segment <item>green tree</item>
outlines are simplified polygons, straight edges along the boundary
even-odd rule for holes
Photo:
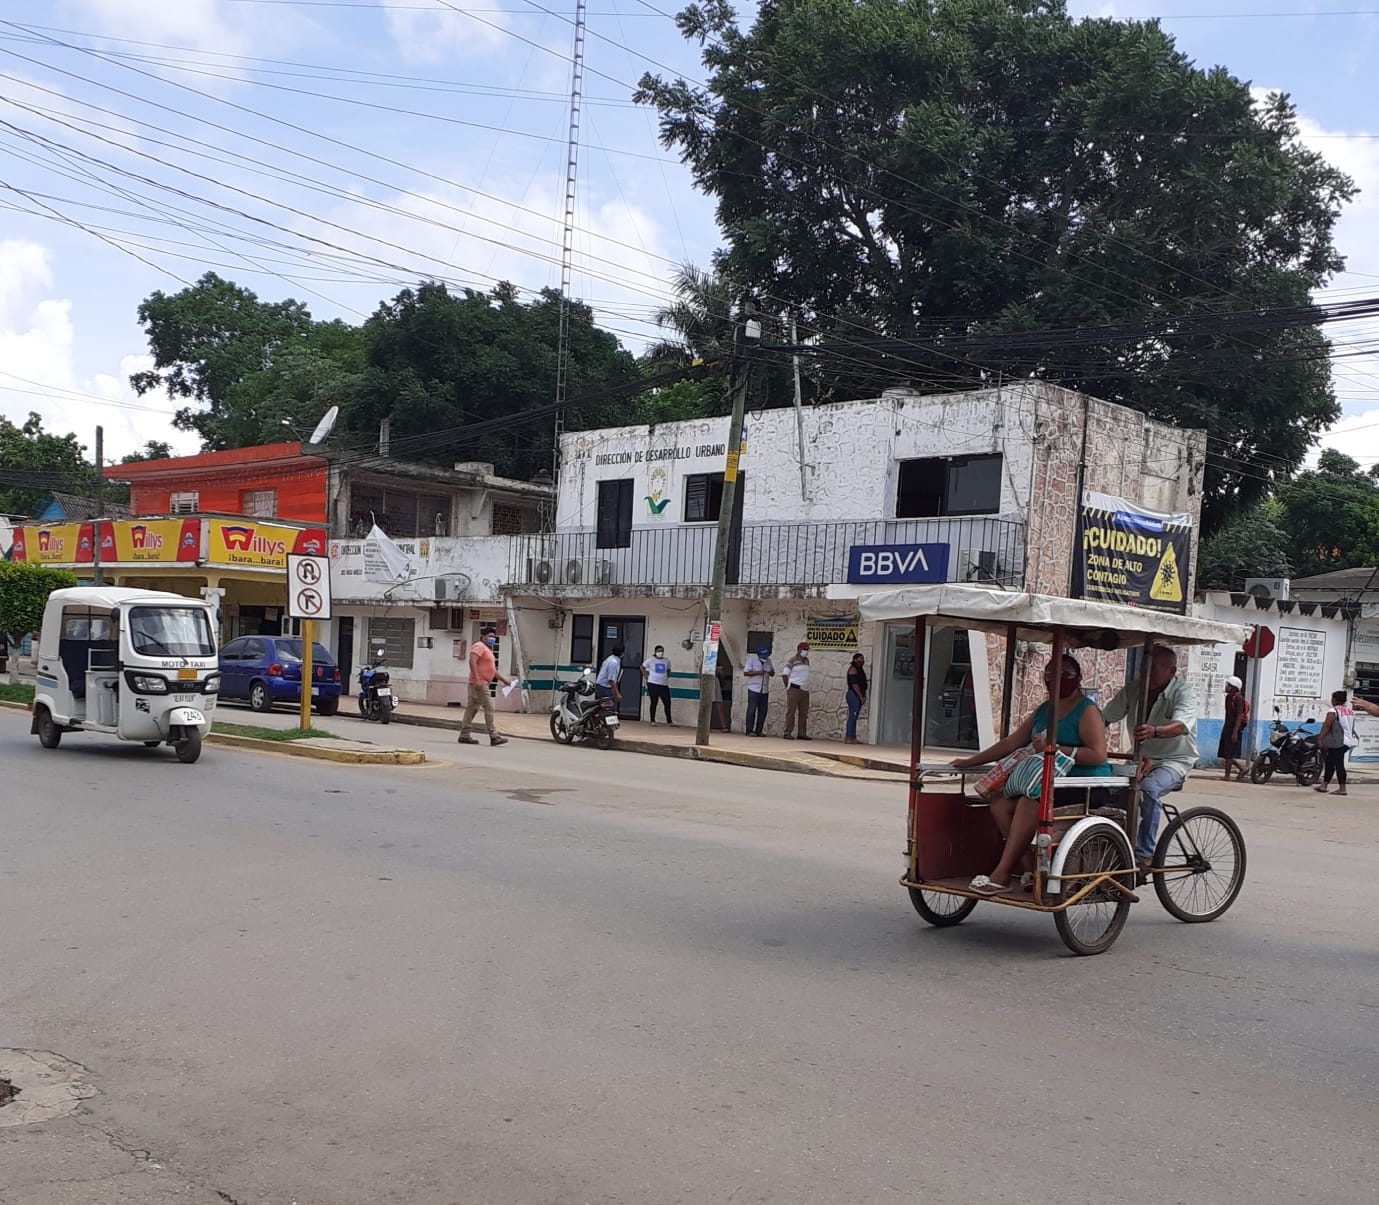
[[[263,302],[253,292],[208,272],[193,286],[170,295],[156,291],[138,307],[138,319],[145,328],[155,368],[132,375],[129,383],[141,395],[158,388],[195,403],[179,410],[172,421],[178,429],[198,432],[207,450],[245,446],[282,439],[282,419],[291,417],[281,391],[260,380],[289,349],[309,349],[314,325],[307,308],[297,301]]]
[[[146,442],[143,448],[138,451],[128,454],[121,458],[121,464],[126,464],[172,458],[173,454],[172,446],[168,442],[155,440],[151,440]]]
[[[1331,448],[1321,452],[1316,469],[1303,472],[1279,488],[1280,525],[1290,534],[1286,551],[1296,573],[1303,577],[1338,569],[1375,564],[1379,553],[1379,491],[1373,477],[1361,471],[1355,460]]]
[[[16,681],[19,643],[24,634],[37,631],[41,624],[43,612],[48,596],[54,589],[76,586],[76,577],[68,571],[0,560],[0,632],[6,635],[10,646],[9,681]]]
[[[765,0],[746,29],[726,0],[702,0],[679,15],[681,32],[701,44],[707,87],[646,75],[636,97],[659,110],[663,143],[680,153],[716,206],[727,245],[716,270],[755,291],[762,306],[798,312],[805,328],[851,343],[870,331],[902,339],[1073,328],[1233,309],[1308,306],[1310,292],[1342,265],[1332,243],[1332,225],[1354,186],[1298,142],[1294,109],[1282,95],[1257,106],[1247,85],[1220,69],[1197,70],[1155,22],[1071,19],[1061,0]],[[1208,428],[1214,439],[1207,484],[1208,523],[1263,496],[1337,416],[1323,339],[1315,327],[1232,336],[1162,333],[1132,341],[1086,340],[1027,355],[1001,350],[979,356],[908,349],[887,359],[853,349],[824,363],[836,396],[873,396],[886,376],[938,387],[976,383],[983,371],[1049,378],[1178,424]]]
[[[392,455],[401,458],[448,464],[465,459],[491,461],[499,473],[525,478],[552,463],[554,424],[550,414],[529,420],[515,417],[524,411],[549,405],[554,401],[560,304],[558,292],[545,290],[529,303],[521,302],[512,286],[500,285],[488,294],[467,290],[457,296],[433,281],[404,291],[381,307],[364,325],[367,364],[357,402],[346,417],[350,429],[374,437],[383,418],[389,418]],[[611,334],[598,328],[587,305],[569,304],[567,397],[635,382],[640,374],[635,360]],[[568,411],[567,422],[573,428],[621,423],[636,403],[631,396],[625,401],[595,404]],[[483,423],[494,424],[476,431],[463,430]]]
[[[94,491],[97,479],[95,465],[85,460],[85,449],[74,433],[60,436],[44,430],[41,417],[32,411],[25,422],[19,426],[0,416],[0,512],[21,515],[32,515],[55,490],[89,495]]]
[[[1289,578],[1293,572],[1287,551],[1291,541],[1281,525],[1284,520],[1281,506],[1274,500],[1269,500],[1233,517],[1214,533],[1202,538],[1199,545],[1196,585],[1200,589],[1242,591],[1247,578]]]

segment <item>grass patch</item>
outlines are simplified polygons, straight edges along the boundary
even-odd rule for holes
[[[308,738],[339,739],[336,734],[321,729],[311,728],[304,731],[296,728],[284,729],[221,722],[217,719],[213,724],[212,732],[278,742],[289,742]]]
[[[32,702],[36,688],[30,684],[6,684],[0,683],[0,701],[28,704]]]

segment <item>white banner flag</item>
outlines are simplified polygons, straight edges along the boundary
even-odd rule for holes
[[[398,584],[418,575],[419,569],[416,560],[396,544],[376,523],[363,541],[364,563],[364,575],[367,581],[389,584]]]

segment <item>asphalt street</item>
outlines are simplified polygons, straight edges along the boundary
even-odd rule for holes
[[[1379,1200],[1375,1136],[1379,1131],[1379,787],[1327,798],[1294,788],[1193,783],[1192,793],[1235,814],[1249,842],[1249,880],[1233,911],[1213,925],[1184,926],[1146,892],[1116,946],[1100,958],[1068,956],[1049,917],[986,905],[956,929],[927,928],[900,887],[904,788],[521,741],[459,748],[449,732],[394,730],[436,760],[419,768],[343,766],[208,746],[200,764],[86,735],[42,751],[22,714],[0,711],[0,1047],[54,1052],[82,1066],[97,1091],[72,1118],[0,1129],[0,1204],[607,1205],[1135,1200],[1200,1204]]]

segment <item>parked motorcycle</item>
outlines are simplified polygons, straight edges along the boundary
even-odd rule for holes
[[[1299,786],[1311,786],[1320,779],[1323,759],[1317,743],[1319,733],[1302,728],[1290,729],[1283,724],[1276,711],[1270,736],[1270,746],[1257,752],[1250,766],[1250,781],[1259,784],[1268,782],[1275,772],[1294,775]],[[1316,721],[1310,718],[1303,723],[1312,724]]]
[[[387,725],[391,720],[393,711],[398,705],[399,700],[391,690],[389,673],[381,668],[385,658],[385,650],[379,649],[372,664],[362,667],[358,673],[359,691],[357,698],[361,719],[375,720]]]
[[[611,748],[619,722],[614,700],[595,698],[595,674],[587,667],[576,681],[568,683],[557,682],[557,696],[550,715],[549,725],[553,740],[570,745],[577,740],[589,741],[601,749]]]

